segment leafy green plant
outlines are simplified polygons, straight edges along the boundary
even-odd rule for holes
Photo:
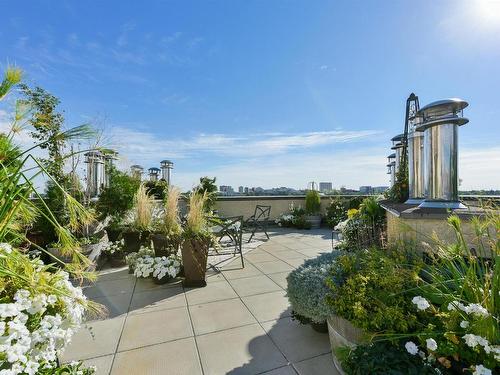
[[[334,197],[330,199],[330,202],[327,208],[326,212],[325,219],[329,227],[333,228],[341,222],[347,219],[347,206],[346,201],[340,198],[341,197]]]
[[[325,322],[328,317],[332,315],[334,311],[330,305],[326,303],[326,295],[330,292],[326,284],[326,280],[330,273],[332,265],[340,254],[339,252],[324,253],[317,258],[306,260],[303,264],[293,271],[287,277],[287,296],[293,309],[294,313],[307,318],[314,322],[320,323]]]
[[[359,345],[354,348],[345,347],[338,350],[337,355],[340,360],[344,372],[349,375],[399,375],[403,374],[408,375],[422,375],[443,374],[443,372],[424,362],[419,356],[411,355],[400,345],[386,341],[382,342],[376,342],[364,345]]]
[[[279,226],[283,227],[287,227],[301,229],[311,229],[311,223],[308,222],[306,218],[306,212],[303,208],[299,207],[291,207],[289,214],[284,213],[279,216],[275,221]]]
[[[369,332],[407,332],[416,330],[419,323],[417,315],[410,301],[403,292],[417,286],[418,262],[413,259],[408,259],[397,253],[389,253],[374,248],[369,250],[355,252],[338,257],[332,268],[331,275],[326,282],[331,291],[327,298],[328,303],[334,310],[336,314],[348,320],[354,325]],[[408,267],[409,263],[414,263],[415,267]]]
[[[206,176],[200,178],[200,182],[198,186],[194,190],[197,194],[204,195],[204,207],[205,212],[210,213],[215,209],[216,200],[217,198],[217,194],[216,177],[212,178]]]
[[[140,185],[140,181],[137,179],[113,167],[109,171],[109,186],[103,189],[96,204],[96,209],[99,219],[104,220],[106,217],[111,216],[116,224],[120,222],[127,212],[132,209],[134,202],[134,196]]]
[[[307,214],[310,215],[317,215],[321,210],[321,200],[319,192],[318,192],[314,190],[311,190],[306,193],[305,204],[305,209]]]
[[[385,194],[386,198],[391,201],[403,203],[408,199],[409,195],[408,169],[407,165],[401,165],[396,175],[396,180],[394,184]]]
[[[164,200],[167,194],[169,188],[168,183],[164,180],[159,180],[157,181],[148,181],[144,183],[145,186],[148,194],[159,200]]]

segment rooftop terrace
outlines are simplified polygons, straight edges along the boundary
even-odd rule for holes
[[[226,261],[219,269],[207,272],[207,287],[196,289],[184,288],[179,279],[165,285],[156,285],[149,279],[137,279],[124,268],[101,271],[98,281],[85,289],[85,294],[91,299],[108,307],[109,315],[106,319],[91,321],[75,335],[61,360],[66,361],[81,359],[98,368],[97,374],[242,374],[302,375],[337,374],[333,364],[328,335],[316,332],[308,325],[302,325],[290,318],[291,313],[285,291],[287,274],[304,261],[326,251],[331,251],[331,232],[326,230],[297,231],[274,229],[269,232],[271,239],[265,242],[259,235],[253,245],[244,244],[245,268],[241,268],[240,258]]]

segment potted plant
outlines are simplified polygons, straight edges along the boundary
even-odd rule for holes
[[[148,247],[141,246],[138,252],[135,252],[129,253],[125,256],[126,260],[126,264],[128,265],[129,269],[129,273],[133,274],[136,268],[137,264],[140,260],[140,258],[149,257],[154,257],[154,251]]]
[[[122,225],[120,217],[114,216],[113,216],[106,227],[105,228],[108,238],[109,241],[114,242],[118,241],[123,230],[123,225]]]
[[[164,284],[179,275],[181,268],[181,260],[178,255],[171,255],[167,257],[155,257],[152,276],[153,276],[153,281],[157,284]]]
[[[106,247],[103,249],[101,254],[105,257],[111,267],[117,268],[126,265],[125,253],[124,250],[123,241],[119,241],[117,242],[112,242],[108,243]]]
[[[152,222],[154,202],[154,199],[148,194],[144,185],[140,185],[134,197],[133,216],[133,222],[126,226],[122,234],[124,240],[125,252],[137,252],[140,248],[141,245],[149,245],[149,230]]]
[[[182,259],[184,267],[184,273],[185,277],[184,284],[186,286],[205,287],[206,283],[205,279],[207,260],[209,248],[214,242],[213,235],[209,230],[207,218],[204,208],[207,197],[205,193],[202,194],[195,190],[189,197],[189,211],[187,215],[186,222],[183,233],[182,252]]]
[[[287,278],[287,296],[291,305],[293,313],[293,317],[305,324],[309,323],[317,332],[327,333],[328,330],[326,322],[328,317],[332,315],[334,311],[330,305],[326,303],[326,297],[329,293],[329,289],[326,284],[326,280],[329,276],[333,264],[340,254],[339,252],[332,252],[323,254],[316,258],[307,260],[299,267],[290,273]]]
[[[310,227],[316,229],[320,228],[321,222],[321,217],[320,213],[321,209],[321,200],[320,196],[318,192],[314,190],[311,190],[307,192],[305,200],[306,220],[312,226]]]
[[[172,186],[168,191],[160,220],[156,221],[154,225],[155,230],[151,234],[151,238],[156,257],[168,256],[172,254],[177,254],[181,240],[181,227],[179,217],[178,202],[180,195],[180,190]]]

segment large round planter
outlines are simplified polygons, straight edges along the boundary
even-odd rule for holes
[[[202,287],[206,286],[205,278],[209,245],[206,241],[202,241],[191,239],[183,242],[182,249],[182,257],[184,269],[184,285],[188,287]]]
[[[108,238],[109,241],[114,242],[118,241],[122,232],[122,230],[117,228],[106,227],[105,229],[107,234]]]
[[[306,221],[311,225],[311,229],[319,229],[321,225],[321,216],[319,215],[308,215],[306,216],[305,217]]]
[[[176,254],[178,250],[178,243],[174,243],[168,239],[168,237],[163,234],[159,233],[154,233],[150,235],[153,245],[154,252],[156,257],[163,257],[163,256],[167,257],[173,254]]]
[[[110,267],[114,268],[118,268],[123,267],[126,265],[126,261],[124,253],[119,255],[113,255],[109,256],[108,261]]]
[[[137,252],[138,252],[140,248],[142,243],[141,240],[141,232],[137,231],[126,231],[121,234],[123,235],[122,236],[124,241],[124,249],[126,253]]]
[[[343,375],[345,374],[339,361],[336,356],[336,350],[340,347],[348,346],[353,347],[365,341],[366,334],[363,330],[353,326],[350,322],[343,318],[335,315],[333,315],[327,319],[328,331],[334,364],[338,371]]]

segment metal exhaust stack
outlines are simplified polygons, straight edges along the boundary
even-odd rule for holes
[[[399,134],[391,139],[393,146],[390,148],[395,151],[395,171],[396,175],[398,173],[401,162],[403,144],[402,142],[404,134]]]
[[[396,155],[394,152],[387,157],[388,159],[388,163],[387,165],[388,169],[387,174],[391,175],[390,176],[390,188],[391,186],[391,189],[395,182],[395,169],[396,163],[395,161]]]
[[[408,135],[408,173],[409,199],[404,203],[409,204],[419,204],[423,202],[425,196],[424,177],[424,133],[415,129],[420,126],[422,122],[422,116],[414,116],[410,121]]]
[[[466,124],[469,120],[463,117],[463,109],[469,105],[465,100],[455,98],[436,101],[419,110],[418,115],[422,117],[422,122],[415,130],[424,132],[425,188],[425,199],[418,207],[435,208],[447,208],[451,209],[466,208],[458,199],[458,126]]]
[[[160,172],[160,169],[156,167],[152,167],[148,169],[150,181],[154,182],[158,181],[158,177]]]
[[[87,164],[87,193],[90,198],[96,198],[100,193],[103,186],[105,182],[104,167],[104,160],[101,152],[97,151],[90,151],[84,154],[85,160],[84,162]]]
[[[173,162],[172,162],[169,160],[164,160],[160,162],[161,167],[161,171],[162,179],[164,179],[167,183],[169,186],[171,183],[171,171],[173,168]]]
[[[133,165],[129,168],[131,168],[131,175],[139,180],[141,180],[144,169],[142,166],[138,165]]]

